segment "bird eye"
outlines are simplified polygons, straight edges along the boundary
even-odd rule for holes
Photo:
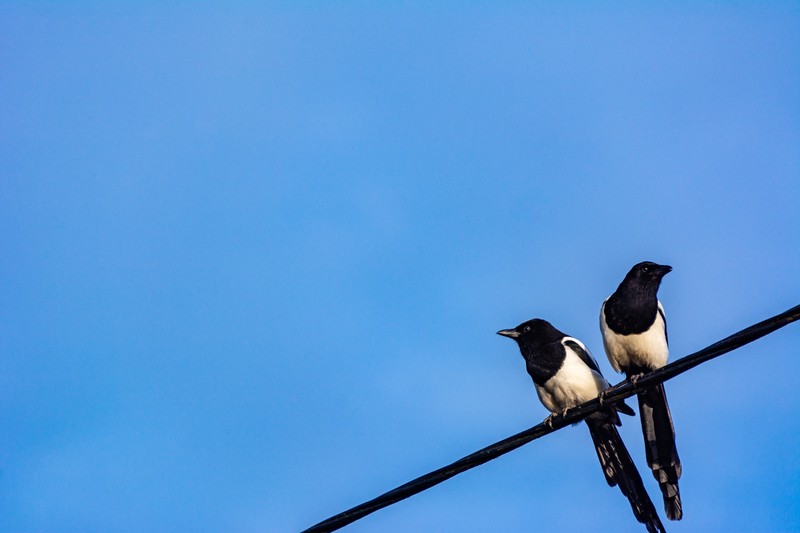
[[[642,271],[646,273],[648,273],[650,270],[650,266],[648,265],[646,265],[642,267]]]
[[[523,332],[527,333],[528,332],[530,331],[530,326],[525,326],[523,330]]]

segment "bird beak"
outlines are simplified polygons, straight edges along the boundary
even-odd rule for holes
[[[515,339],[519,337],[519,332],[514,329],[504,329],[506,330],[501,330],[497,332],[497,334],[503,336]]]
[[[672,271],[672,267],[668,265],[662,265],[657,268],[657,273],[662,277]]]

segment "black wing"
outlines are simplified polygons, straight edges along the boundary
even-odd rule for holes
[[[566,337],[562,342],[565,346],[570,348],[588,367],[602,375],[596,361],[590,353],[586,350],[584,346],[575,339],[568,337]]]

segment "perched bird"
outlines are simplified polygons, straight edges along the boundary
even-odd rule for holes
[[[544,320],[534,319],[521,324],[513,329],[502,330],[497,333],[515,340],[526,362],[526,368],[533,381],[540,401],[554,415],[597,397],[599,392],[607,388],[609,384],[602,375],[594,358],[580,341],[563,333]],[[613,406],[608,406],[590,415],[585,419],[607,482],[611,486],[618,485],[622,493],[629,501],[636,519],[645,525],[650,533],[665,532],[652,502],[644,487],[642,480],[616,428],[621,423],[617,411],[630,415],[634,414],[633,410],[622,401]]]
[[[668,358],[668,342],[666,321],[663,307],[656,297],[662,278],[673,269],[669,266],[643,262],[633,266],[617,289],[602,305],[600,316],[600,324],[605,350],[612,367],[619,372],[624,372],[629,380],[635,382],[642,374],[664,366]],[[638,400],[647,462],[659,484],[663,496],[666,515],[670,520],[680,520],[683,514],[678,482],[682,469],[675,442],[675,433],[663,383],[638,393]]]

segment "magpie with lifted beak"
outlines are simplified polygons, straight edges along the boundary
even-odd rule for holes
[[[668,357],[668,342],[666,321],[663,307],[657,298],[657,292],[663,277],[673,269],[669,266],[646,261],[633,266],[617,289],[602,305],[600,316],[600,324],[605,351],[613,368],[634,382],[643,374],[666,365]],[[682,506],[678,484],[682,469],[675,442],[675,432],[663,384],[659,384],[637,394],[647,462],[659,484],[663,496],[666,515],[670,520],[680,520],[682,516]]]
[[[541,402],[553,414],[562,413],[569,409],[594,398],[610,385],[602,375],[594,358],[580,341],[563,333],[544,320],[534,318],[512,329],[501,330],[497,334],[514,339],[518,345]],[[665,532],[654,506],[644,487],[642,480],[616,428],[621,424],[617,411],[630,415],[634,414],[633,410],[621,401],[590,415],[585,419],[607,482],[611,486],[618,485],[622,493],[629,501],[636,519],[645,525],[650,533]]]

